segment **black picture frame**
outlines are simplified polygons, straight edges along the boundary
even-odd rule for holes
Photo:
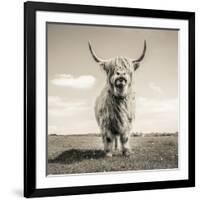
[[[188,187],[195,187],[195,12],[190,12],[170,11],[128,8],[79,5],[54,3],[34,2],[25,2],[24,5],[24,197],[40,197],[47,196],[70,195],[96,193],[117,192],[128,191],[145,190],[171,188]],[[189,149],[189,161],[188,172],[189,176],[187,180],[162,181],[156,182],[124,183],[124,184],[101,185],[74,187],[53,188],[37,189],[36,186],[36,111],[36,11],[62,12],[83,13],[87,13],[100,15],[127,16],[134,16],[155,18],[188,20],[189,24],[188,32],[189,30],[189,64],[188,62],[189,70],[189,123],[189,128],[188,132],[189,136],[189,141],[188,145]]]

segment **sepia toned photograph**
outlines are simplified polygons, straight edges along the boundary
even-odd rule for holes
[[[125,171],[173,169],[178,167],[178,144],[179,122],[178,69],[178,30],[129,27],[83,25],[59,23],[47,23],[46,27],[47,47],[47,133],[47,175],[63,174],[120,172]]]
[[[25,2],[24,19],[24,153],[24,197],[37,197],[130,191],[186,187],[195,187],[195,21],[195,13],[191,12],[130,8],[36,2]]]

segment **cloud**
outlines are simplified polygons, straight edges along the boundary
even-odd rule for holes
[[[149,85],[150,89],[151,89],[155,92],[160,94],[164,94],[163,90],[153,82],[150,82]]]
[[[136,120],[134,126],[134,130],[145,132],[174,132],[178,130],[178,119],[179,119],[178,115],[179,111],[179,107],[178,98],[162,99],[163,100],[157,99],[141,97],[138,97],[136,103]]]
[[[166,113],[178,113],[178,98],[167,99],[163,100],[155,99],[148,99],[143,97],[139,97],[137,100],[136,104],[137,108],[139,114],[147,114]]]
[[[79,134],[84,133],[82,134],[91,133],[96,133],[98,129],[98,128],[97,124],[95,120],[94,109],[90,101],[81,99],[73,100],[65,98],[63,98],[59,96],[48,96],[48,134]]]
[[[88,89],[92,88],[95,83],[96,79],[91,75],[84,75],[77,77],[72,76],[74,75],[68,74],[58,74],[52,81],[51,79],[52,84],[59,86],[68,87],[70,87],[76,89]]]
[[[95,133],[98,131],[98,127],[96,121],[95,122],[94,108],[91,103],[92,102],[87,100],[81,99],[73,100],[65,98],[63,98],[59,96],[48,96],[48,134],[80,134]]]
[[[85,101],[81,100],[77,101],[68,101],[64,100],[58,96],[49,96],[48,99],[48,114],[55,117],[56,116],[70,116],[78,113],[84,110],[87,110],[89,106],[87,105]]]
[[[55,134],[64,135],[75,134],[73,135],[80,134],[90,134],[90,133],[94,134],[99,133],[99,128],[97,124],[94,119],[90,120],[91,119],[77,120],[79,121],[72,119],[68,118],[67,121],[67,126],[66,123],[62,124],[54,125],[48,125],[48,134]],[[51,124],[56,124],[54,123],[53,123]]]
[[[77,101],[68,101],[64,100],[58,96],[49,96],[48,99],[48,106],[51,107],[69,108],[76,107],[84,106],[86,104],[85,101],[81,100]]]

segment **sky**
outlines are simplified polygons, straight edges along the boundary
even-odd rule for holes
[[[82,25],[77,25],[48,23],[47,28],[47,57],[48,79],[48,134],[78,134],[99,133],[100,131],[95,120],[94,109],[94,103],[96,98],[106,83],[106,74],[93,59],[89,51],[88,44],[88,40],[99,57],[106,59],[118,56],[125,56],[131,58],[138,58],[142,52],[145,39],[147,43],[147,48],[145,57],[136,73],[136,116],[132,131],[148,133],[153,132],[174,132],[178,131],[178,115],[179,111],[178,88],[178,30],[172,30],[151,29],[128,27],[113,27]]]

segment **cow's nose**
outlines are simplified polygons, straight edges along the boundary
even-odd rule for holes
[[[124,78],[120,77],[119,80],[121,82],[125,81],[124,80]]]

